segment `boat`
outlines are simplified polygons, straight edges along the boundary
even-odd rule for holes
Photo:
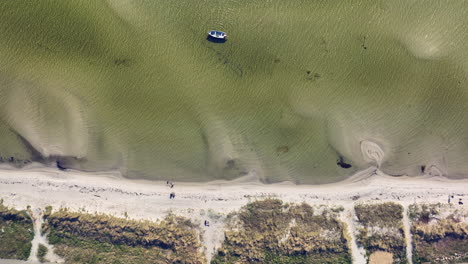
[[[208,32],[209,36],[210,36],[217,39],[226,39],[227,35],[225,32],[218,31],[214,30]]]

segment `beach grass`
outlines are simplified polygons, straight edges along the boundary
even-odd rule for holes
[[[402,220],[403,218],[403,208],[401,205],[391,202],[385,202],[387,203],[373,204],[359,204],[355,205],[355,212],[358,219],[358,225],[357,244],[365,248],[367,256],[379,251],[389,252],[389,253],[393,254],[393,263],[404,264],[402,263],[407,263],[406,254],[406,247]]]
[[[48,247],[43,244],[39,244],[38,247],[37,256],[40,262],[47,262],[46,256],[48,252]]]
[[[337,214],[328,208],[316,209],[307,204],[288,204],[276,199],[268,199],[250,203],[243,207],[239,212],[231,214],[229,218],[229,227],[225,234],[225,241],[211,262],[212,264],[231,263],[282,263],[286,264],[299,263],[351,263],[346,241],[343,235],[343,227],[341,222],[337,220]]]
[[[409,207],[410,213],[413,217],[413,223],[411,229],[413,240],[413,263],[416,264],[431,262],[429,263],[464,263],[468,262],[468,224],[462,220],[468,215],[464,214],[455,207],[450,207],[449,205],[435,204],[414,204]],[[441,213],[448,211],[448,214]]]
[[[49,243],[53,245],[58,256],[64,258],[66,262],[71,264],[90,263],[136,263],[190,263],[199,264],[204,263],[204,257],[199,250],[201,246],[199,237],[193,224],[187,219],[171,215],[158,222],[129,220],[101,214],[97,215],[60,210],[49,215],[44,230],[48,233]]]
[[[31,219],[25,210],[20,211],[7,207],[3,205],[3,200],[0,199],[0,259],[4,258],[7,259],[16,259],[25,260],[29,257],[32,244],[31,243],[34,235],[33,232],[33,224]]]

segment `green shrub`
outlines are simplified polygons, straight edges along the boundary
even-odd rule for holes
[[[198,234],[193,224],[187,219],[171,215],[163,221],[157,223],[148,221],[137,221],[105,215],[96,215],[59,210],[58,212],[52,213],[49,217],[46,229],[49,233],[49,243],[53,244],[56,254],[64,258],[68,264],[91,263],[124,263],[129,264],[162,263],[188,263],[199,264],[204,263],[204,257],[199,250],[201,246]]]
[[[411,230],[413,237],[413,263],[416,264],[428,262],[435,263],[462,263],[468,261],[468,223],[457,218],[455,214],[452,214],[442,220],[439,214],[439,210],[443,209],[457,211],[447,205],[435,204],[414,204],[409,207],[411,216],[413,220]]]
[[[404,238],[404,231],[402,227],[403,209],[402,205],[390,202],[377,204],[361,204],[355,205],[355,212],[359,222],[363,226],[358,231],[356,238],[358,244],[364,247],[368,256],[377,251],[382,251],[389,252],[393,254],[394,263],[406,263],[406,244]],[[374,234],[371,230],[377,230],[381,230]]]
[[[341,210],[332,210],[332,208],[324,208],[322,214],[315,214],[314,208],[305,203],[298,205],[284,203],[277,199],[268,199],[250,203],[243,207],[238,213],[232,214],[227,218],[231,221],[232,229],[226,231],[224,244],[211,261],[212,264],[231,263],[280,263],[284,264],[309,263],[351,263],[346,240],[343,235],[342,224],[336,219],[337,215]],[[330,237],[324,237],[323,233],[330,234]]]
[[[20,211],[8,208],[0,201],[0,258],[26,260],[29,256],[32,245],[31,242],[33,238],[33,223],[26,211]]]
[[[48,248],[44,245],[43,244],[39,244],[38,247],[37,256],[40,262],[46,262],[45,256],[46,256],[48,252]]]

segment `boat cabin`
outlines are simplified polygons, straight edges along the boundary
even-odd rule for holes
[[[209,36],[213,37],[214,38],[221,39],[225,39],[227,36],[225,32],[217,31],[213,30],[208,32]]]

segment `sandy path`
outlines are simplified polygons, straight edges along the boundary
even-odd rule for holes
[[[42,242],[41,231],[41,226],[43,222],[42,214],[41,209],[37,208],[34,210],[30,210],[30,214],[33,221],[34,236],[32,242],[31,240],[32,245],[30,254],[28,260],[29,261],[33,262],[37,262],[39,261],[37,255],[38,247],[41,242]]]
[[[404,208],[403,215],[403,220],[402,218],[403,224],[404,232],[406,244],[406,255],[408,263],[409,264],[413,264],[412,259],[412,243],[411,224],[409,219],[408,210],[408,205],[404,205],[403,208]]]
[[[42,225],[44,222],[43,212],[41,208],[36,208],[33,210],[29,210],[30,214],[33,221],[34,233],[34,237],[32,241],[31,240],[32,245],[30,254],[28,260],[30,262],[40,262],[37,256],[39,245],[40,243],[47,247],[48,250],[45,259],[52,262],[57,263],[62,263],[65,261],[55,254],[54,255],[53,246],[48,243],[47,235],[42,233]]]
[[[450,193],[459,196],[468,196],[468,180],[451,180],[441,177],[390,177],[373,168],[362,171],[342,182],[322,185],[296,185],[288,183],[267,185],[256,182],[243,182],[243,181],[199,183],[176,183],[173,189],[169,188],[165,182],[138,181],[123,179],[117,172],[97,173],[86,173],[75,171],[60,171],[48,168],[31,168],[20,170],[0,170],[0,197],[4,199],[5,205],[23,209],[30,205],[33,210],[50,205],[55,209],[65,207],[74,210],[83,210],[91,213],[100,212],[123,217],[126,212],[130,218],[155,220],[160,219],[170,212],[189,217],[200,224],[205,230],[203,237],[208,255],[220,244],[223,238],[223,226],[212,216],[223,217],[228,213],[238,209],[250,201],[267,197],[275,197],[288,202],[306,202],[312,205],[325,204],[342,205],[347,209],[357,201],[393,201],[405,204],[416,202],[447,202],[446,196]],[[210,220],[210,227],[203,227],[203,220]],[[169,199],[170,192],[175,192],[175,199]]]
[[[347,231],[350,239],[349,243],[351,255],[352,257],[352,262],[355,264],[366,264],[367,262],[365,255],[365,251],[363,247],[358,247],[356,239],[355,220],[355,215],[354,208],[351,203],[345,210],[342,215],[342,216],[341,220],[345,223],[347,227]]]

